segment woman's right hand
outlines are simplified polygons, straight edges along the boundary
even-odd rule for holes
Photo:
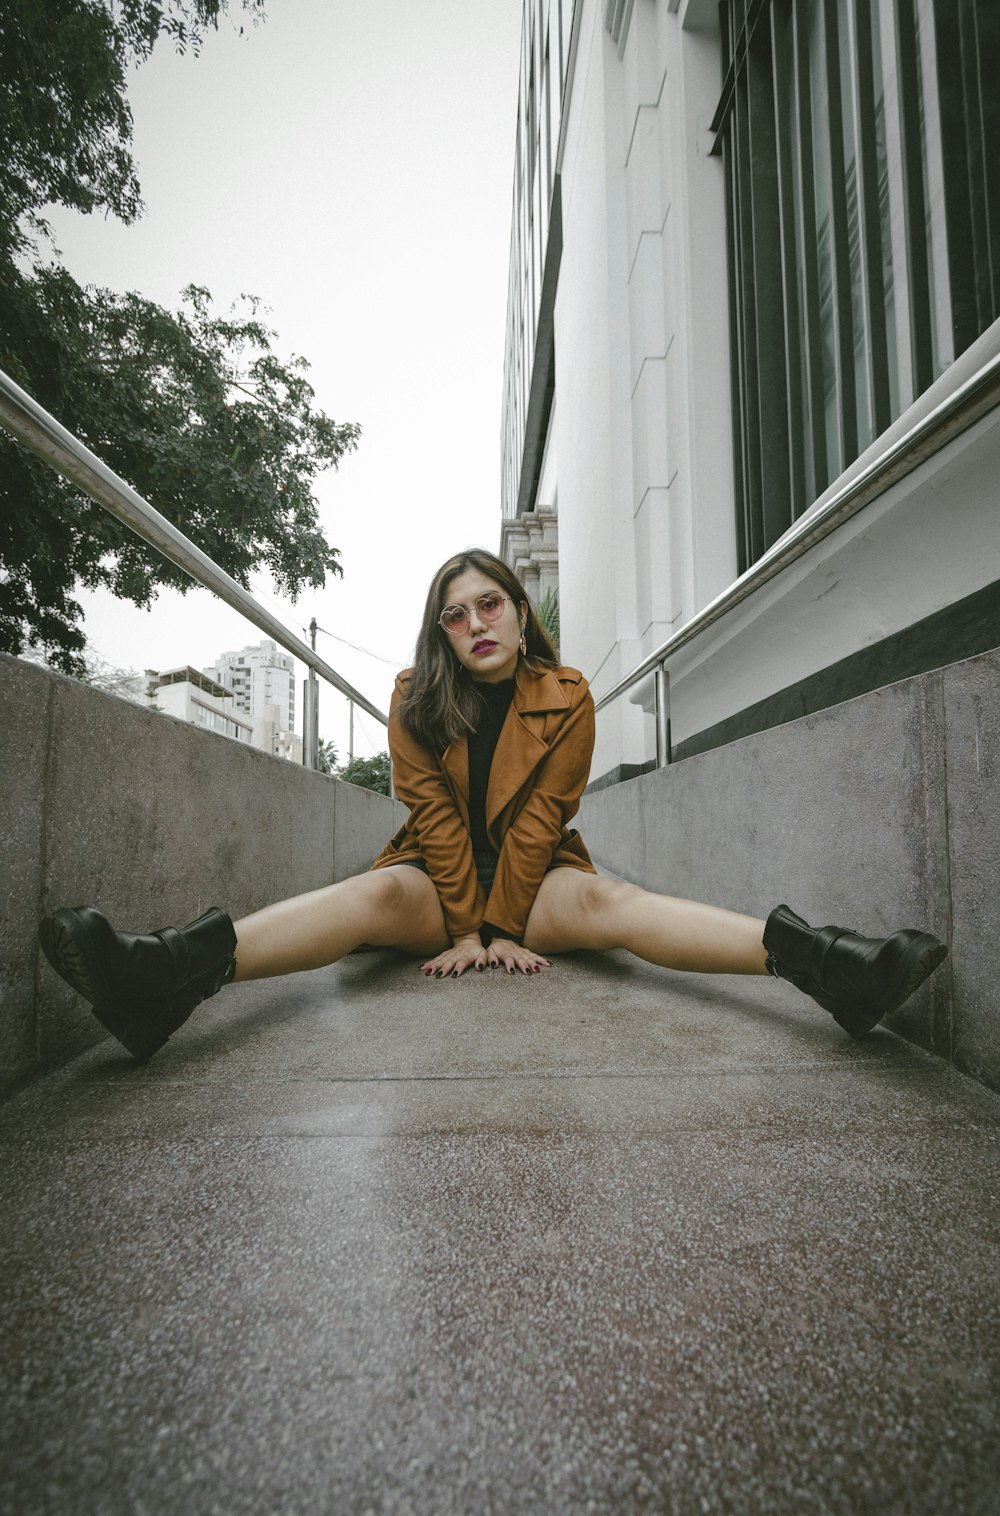
[[[485,950],[478,932],[454,940],[452,946],[421,965],[421,970],[426,976],[443,977],[451,976],[458,977],[479,959],[481,968],[485,959]]]

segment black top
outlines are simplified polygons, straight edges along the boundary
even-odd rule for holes
[[[469,772],[469,810],[473,852],[478,855],[493,851],[487,841],[486,820],[486,802],[490,771],[496,746],[513,697],[514,685],[512,679],[495,684],[479,684],[478,689],[484,707],[477,731],[468,736]]]
[[[491,765],[499,737],[513,698],[514,680],[508,680],[493,684],[480,683],[477,687],[483,702],[483,711],[477,731],[468,736],[469,770],[469,811],[472,845],[478,873],[486,872],[491,879],[498,855],[487,839],[486,803]],[[483,924],[495,934],[510,938],[510,934],[500,931],[485,920]]]

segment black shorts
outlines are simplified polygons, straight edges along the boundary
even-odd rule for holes
[[[475,861],[478,881],[485,893],[488,901],[495,875],[497,856],[491,852],[475,854]],[[421,856],[414,857],[400,858],[397,863],[421,869],[425,874],[429,872],[425,861]],[[495,932],[485,923],[480,929],[480,936],[484,947],[489,947]]]

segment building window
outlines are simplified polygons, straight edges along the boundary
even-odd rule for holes
[[[995,69],[1000,54],[1000,9],[995,0],[721,0],[723,89],[712,127],[726,167],[739,571],[751,565],[861,452],[1000,314],[1000,190],[995,169],[1000,111]]]

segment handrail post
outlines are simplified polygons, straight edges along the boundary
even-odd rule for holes
[[[303,688],[303,765],[314,770],[319,769],[318,704],[318,683],[314,669],[310,667],[307,680]],[[311,647],[315,653],[318,626],[314,616],[309,627]]]
[[[660,663],[654,674],[656,742],[656,768],[662,768],[671,764],[670,700],[669,673],[664,664]]]
[[[308,677],[303,684],[303,765],[314,770],[318,768],[318,682],[315,672],[310,668]]]

